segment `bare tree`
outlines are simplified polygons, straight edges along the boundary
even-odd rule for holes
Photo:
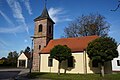
[[[119,9],[120,5],[120,1],[118,1],[118,4],[116,8],[110,11],[117,11]]]
[[[106,20],[105,22],[105,17],[97,13],[95,14],[83,15],[79,17],[73,21],[69,23],[68,27],[65,27],[64,32],[64,37],[72,37],[87,36],[94,35],[103,36],[107,36],[108,34],[108,33],[110,26],[108,22]]]

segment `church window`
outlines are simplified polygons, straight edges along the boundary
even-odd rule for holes
[[[49,26],[49,31],[50,35],[52,31],[52,27],[50,26]]]
[[[94,60],[92,62],[92,67],[98,67],[98,62]]]
[[[73,67],[73,56],[72,56],[68,58],[68,67]]]
[[[42,29],[43,27],[41,23],[39,26],[38,32],[42,32]]]
[[[120,60],[117,60],[117,66],[120,66]]]
[[[39,51],[41,49],[41,45],[39,45]]]
[[[53,59],[49,57],[48,58],[48,67],[52,67],[53,65]]]

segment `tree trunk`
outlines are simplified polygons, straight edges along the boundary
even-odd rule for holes
[[[64,70],[64,74],[66,74],[66,67]]]
[[[60,75],[60,70],[61,62],[59,62],[58,69],[58,75]]]
[[[101,63],[101,76],[104,77],[104,63]]]

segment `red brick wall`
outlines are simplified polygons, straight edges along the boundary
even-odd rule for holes
[[[47,19],[42,19],[44,20],[36,21],[35,23],[34,36],[34,37],[38,37],[39,38],[34,38],[34,47],[33,60],[33,68],[31,68],[35,71],[39,71],[40,66],[39,62],[40,64],[40,58],[39,54],[42,49],[46,46],[51,39],[53,39],[53,23]],[[39,26],[41,23],[43,27],[42,29],[42,32],[38,32]],[[50,25],[52,29],[50,30],[52,30],[50,34],[49,31]],[[41,47],[39,50],[39,45],[41,45]]]

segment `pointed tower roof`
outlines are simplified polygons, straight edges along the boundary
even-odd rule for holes
[[[41,15],[33,20],[36,21],[44,19],[47,19],[51,20],[54,24],[54,22],[50,17],[47,9],[46,6],[45,6],[43,10]]]

